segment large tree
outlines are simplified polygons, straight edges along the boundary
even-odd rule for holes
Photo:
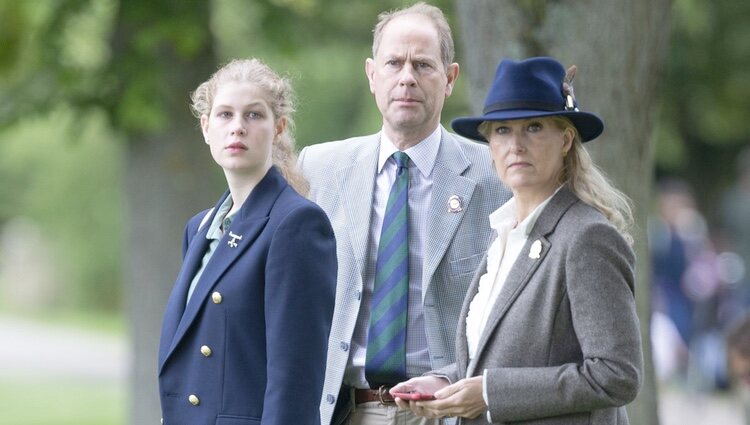
[[[646,236],[646,221],[649,204],[653,165],[651,139],[659,83],[668,41],[670,0],[576,0],[564,1],[524,0],[456,0],[462,46],[461,55],[462,70],[470,79],[470,96],[475,112],[479,112],[500,57],[519,58],[544,55],[556,57],[566,65],[577,64],[578,74],[575,83],[577,97],[584,109],[600,113],[606,124],[605,134],[588,147],[597,162],[633,201],[636,225],[634,234],[637,259],[637,284],[636,295],[644,346],[645,367],[644,386],[639,396],[629,409],[632,424],[658,424],[656,393],[650,347],[650,265]]]

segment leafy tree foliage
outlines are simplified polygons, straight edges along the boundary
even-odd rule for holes
[[[750,20],[750,2],[733,0],[718,0],[709,2],[694,0],[675,0],[672,24],[672,39],[664,83],[659,126],[655,136],[657,169],[658,175],[669,174],[683,177],[694,187],[702,208],[710,216],[715,216],[715,209],[723,189],[735,179],[734,164],[738,152],[749,144],[750,132],[750,72],[750,31],[746,23]]]

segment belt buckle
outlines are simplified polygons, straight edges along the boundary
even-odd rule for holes
[[[385,385],[381,385],[378,389],[378,394],[379,402],[383,405],[391,405],[395,404],[395,400],[392,400],[388,401],[384,400],[383,395],[387,393],[387,392],[390,388]]]

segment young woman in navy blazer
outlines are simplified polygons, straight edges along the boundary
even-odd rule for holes
[[[325,370],[327,340],[332,320],[337,269],[334,233],[328,219],[319,207],[299,194],[306,193],[306,182],[296,173],[292,134],[293,92],[288,82],[256,59],[231,61],[192,93],[192,109],[200,121],[203,135],[215,162],[223,169],[229,187],[213,209],[196,214],[187,224],[183,244],[184,261],[165,311],[159,353],[159,381],[163,425],[262,425],[319,424],[319,406]]]

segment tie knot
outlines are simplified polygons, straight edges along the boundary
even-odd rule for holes
[[[405,153],[401,151],[396,151],[398,152],[393,153],[393,157],[395,160],[397,164],[397,166],[399,170],[403,168],[408,168],[409,162],[409,156]]]

